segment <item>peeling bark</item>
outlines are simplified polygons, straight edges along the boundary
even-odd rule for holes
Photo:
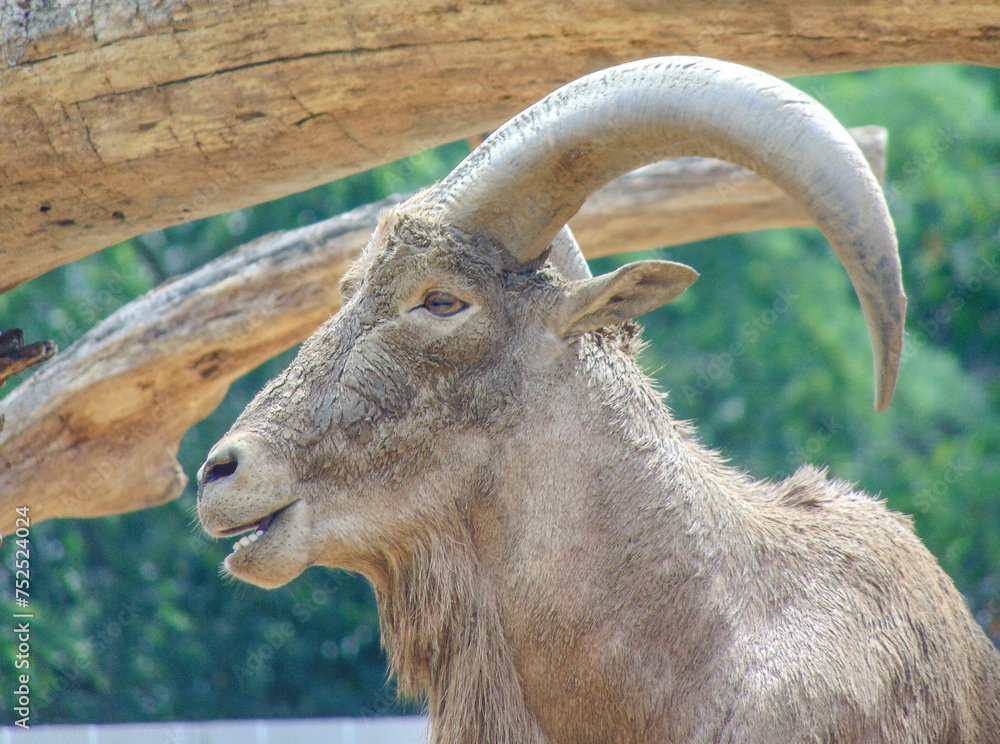
[[[24,347],[24,338],[21,329],[16,328],[5,331],[0,331],[0,387],[4,386],[7,379],[49,359],[56,353],[57,347],[52,341],[37,342]],[[2,418],[0,418],[0,427],[2,427]]]
[[[948,3],[846,2],[790,5],[776,0],[678,0],[674,2],[467,2],[364,0],[339,4],[310,0],[261,3],[250,0],[56,0],[44,4],[6,0],[0,12],[0,226],[0,293],[41,273],[137,234],[287,195],[436,145],[490,129],[561,84],[601,67],[658,54],[700,54],[743,62],[780,75],[806,74],[898,64],[949,62],[995,65],[1000,32],[1000,5],[957,0]]]
[[[401,196],[305,228],[264,237],[156,289],[114,313],[0,402],[0,412],[9,422],[0,435],[0,532],[10,528],[15,506],[30,506],[34,522],[55,517],[89,517],[134,510],[162,503],[180,495],[187,480],[175,458],[183,433],[217,406],[233,380],[308,336],[339,307],[338,279],[368,239],[380,210]],[[738,231],[811,223],[805,213],[780,190],[751,172],[717,161],[691,158],[654,165],[625,176],[596,193],[571,223],[587,256],[620,253]],[[871,127],[852,130],[880,178],[884,172],[885,130]]]

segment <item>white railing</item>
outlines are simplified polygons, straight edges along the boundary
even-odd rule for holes
[[[180,723],[94,724],[72,725],[33,725],[28,731],[12,726],[0,727],[0,744],[421,744],[426,742],[426,719],[418,717],[347,719],[343,718],[317,719],[227,721]]]

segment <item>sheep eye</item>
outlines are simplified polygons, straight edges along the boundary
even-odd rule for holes
[[[468,307],[467,303],[447,293],[438,291],[433,291],[426,296],[422,306],[434,315],[440,317],[450,317],[460,312]]]

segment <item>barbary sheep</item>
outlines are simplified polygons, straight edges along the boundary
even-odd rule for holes
[[[307,341],[290,367],[259,393],[209,455],[199,475],[199,516],[208,534],[240,537],[224,564],[232,575],[265,587],[280,586],[314,564],[363,573],[376,589],[384,645],[403,694],[426,695],[433,742],[812,742],[861,743],[1000,742],[1000,656],[905,518],[818,470],[805,467],[780,483],[755,482],[698,444],[687,426],[676,421],[635,361],[639,333],[630,319],[675,298],[696,279],[694,269],[666,261],[637,261],[603,277],[589,278],[565,223],[600,185],[645,163],[682,155],[714,156],[753,168],[805,204],[849,272],[868,322],[876,364],[876,408],[883,409],[892,397],[900,355],[905,302],[893,228],[880,189],[853,141],[822,106],[779,80],[745,67],[696,57],[651,59],[595,73],[558,90],[499,129],[443,181],[385,214],[360,258],[342,281],[342,309]]]

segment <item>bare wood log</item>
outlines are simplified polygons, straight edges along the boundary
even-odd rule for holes
[[[134,510],[162,503],[180,495],[187,480],[175,458],[183,432],[217,407],[233,380],[306,337],[339,307],[338,279],[366,242],[381,208],[404,197],[397,197],[303,228],[262,238],[162,286],[117,311],[0,402],[0,415],[7,415],[8,428],[0,433],[0,531],[11,528],[14,507],[29,505],[34,522],[55,517],[88,517]],[[585,252],[591,257],[679,243],[698,237],[784,225],[810,224],[805,213],[776,187],[751,172],[718,161],[693,158],[658,164],[616,180],[596,194],[572,223]],[[885,131],[874,126],[852,130],[878,174],[884,173]],[[651,213],[666,226],[660,230],[639,226]],[[687,220],[688,209],[697,212],[699,220]]]
[[[369,0],[335,4],[314,0],[259,3],[248,0],[64,0],[58,3],[5,3],[0,14],[0,232],[0,293],[59,265],[140,233],[284,196],[435,145],[488,130],[559,85],[597,68],[656,54],[699,54],[741,61],[785,76],[900,64],[955,62],[994,65],[1000,32],[1000,4],[955,0],[949,3],[835,2],[791,5],[785,1],[683,0],[674,3],[581,1],[577,2],[505,3]]]

